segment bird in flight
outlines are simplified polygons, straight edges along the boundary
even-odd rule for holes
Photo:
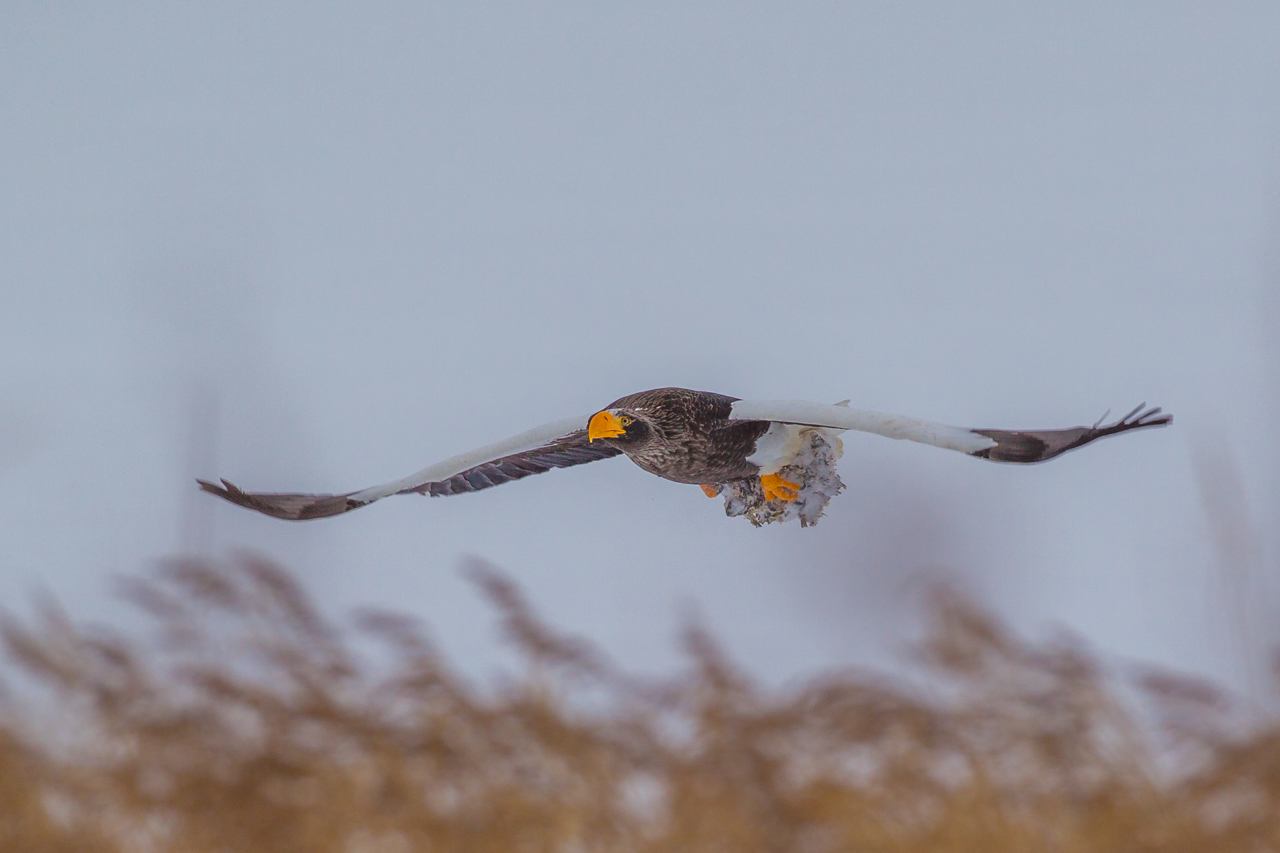
[[[710,498],[727,490],[726,511],[733,515],[747,514],[755,524],[786,519],[789,506],[810,504],[810,512],[801,514],[802,523],[813,523],[830,497],[844,487],[834,475],[834,462],[841,450],[838,434],[852,430],[923,443],[998,462],[1039,463],[1096,440],[1128,431],[1171,424],[1172,416],[1143,404],[1115,422],[1055,430],[1019,431],[954,427],[901,416],[848,408],[848,400],[834,406],[802,401],[749,401],[715,393],[665,387],[622,397],[595,413],[546,424],[502,441],[447,459],[400,480],[345,494],[249,493],[222,479],[222,485],[197,480],[202,489],[239,505],[284,520],[305,520],[342,514],[392,495],[413,493],[435,497],[474,492],[556,468],[569,467],[625,454],[644,470],[671,481],[699,485]]]

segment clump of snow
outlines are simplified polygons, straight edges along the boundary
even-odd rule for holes
[[[820,429],[803,430],[800,451],[777,473],[784,479],[801,485],[795,501],[766,500],[758,476],[724,484],[720,492],[724,494],[726,515],[732,517],[743,516],[757,527],[776,522],[783,522],[798,518],[803,528],[817,523],[829,501],[845,487],[836,470],[836,462],[842,454],[842,441],[829,431]]]

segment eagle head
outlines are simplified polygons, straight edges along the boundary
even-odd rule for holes
[[[600,440],[608,440],[621,446],[634,446],[644,443],[652,436],[652,426],[647,418],[634,411],[623,409],[610,409],[601,411],[592,416],[588,425],[588,434],[589,442]]]

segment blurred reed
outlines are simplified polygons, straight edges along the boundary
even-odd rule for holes
[[[399,853],[406,851],[1255,851],[1280,850],[1280,724],[1242,713],[1232,698],[1207,682],[1146,670],[1131,690],[1074,639],[1032,644],[1012,635],[993,615],[945,589],[932,594],[912,685],[864,673],[833,672],[798,687],[772,691],[758,686],[698,627],[684,631],[687,671],[659,680],[634,679],[586,641],[563,636],[540,620],[511,582],[484,565],[470,571],[528,665],[526,674],[484,689],[460,677],[410,617],[364,612],[348,632],[318,612],[292,575],[262,559],[246,557],[227,564],[182,559],[124,585],[125,594],[156,621],[147,642],[75,624],[50,603],[33,619],[3,621],[9,681],[33,679],[48,690],[43,700],[26,688],[5,691],[0,719],[0,851],[184,851]],[[361,654],[367,636],[382,642],[387,654]]]

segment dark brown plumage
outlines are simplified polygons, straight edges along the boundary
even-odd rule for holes
[[[613,444],[643,469],[666,479],[686,484],[719,484],[756,475],[760,468],[746,460],[754,451],[757,439],[769,429],[769,423],[761,421],[729,421],[735,397],[680,388],[661,388],[625,396],[611,403],[605,410],[628,413],[634,420],[624,436],[596,440]]]
[[[599,442],[588,442],[587,429],[581,429],[538,448],[510,455],[472,467],[447,479],[428,483],[398,492],[402,494],[414,493],[432,496],[448,496],[478,491],[552,469],[570,467],[620,455],[623,451],[613,446]]]
[[[474,466],[443,480],[426,482],[414,487],[397,490],[394,494],[421,494],[433,497],[454,495],[478,491],[555,468],[564,468],[621,455],[623,451],[601,442],[589,443],[586,429],[581,429],[532,450],[516,453]],[[356,492],[334,495],[314,495],[279,493],[246,493],[224,479],[221,486],[201,480],[197,481],[203,490],[245,507],[285,520],[306,520],[340,514],[363,506],[367,501],[351,500]]]
[[[1172,415],[1162,415],[1159,407],[1144,410],[1145,403],[1136,407],[1124,417],[1110,424],[1095,423],[1092,427],[1078,427],[1060,430],[1034,431],[1014,431],[979,429],[972,430],[997,442],[995,446],[974,452],[969,455],[996,461],[1027,464],[1044,461],[1098,439],[1141,428],[1166,425],[1172,421]]]

